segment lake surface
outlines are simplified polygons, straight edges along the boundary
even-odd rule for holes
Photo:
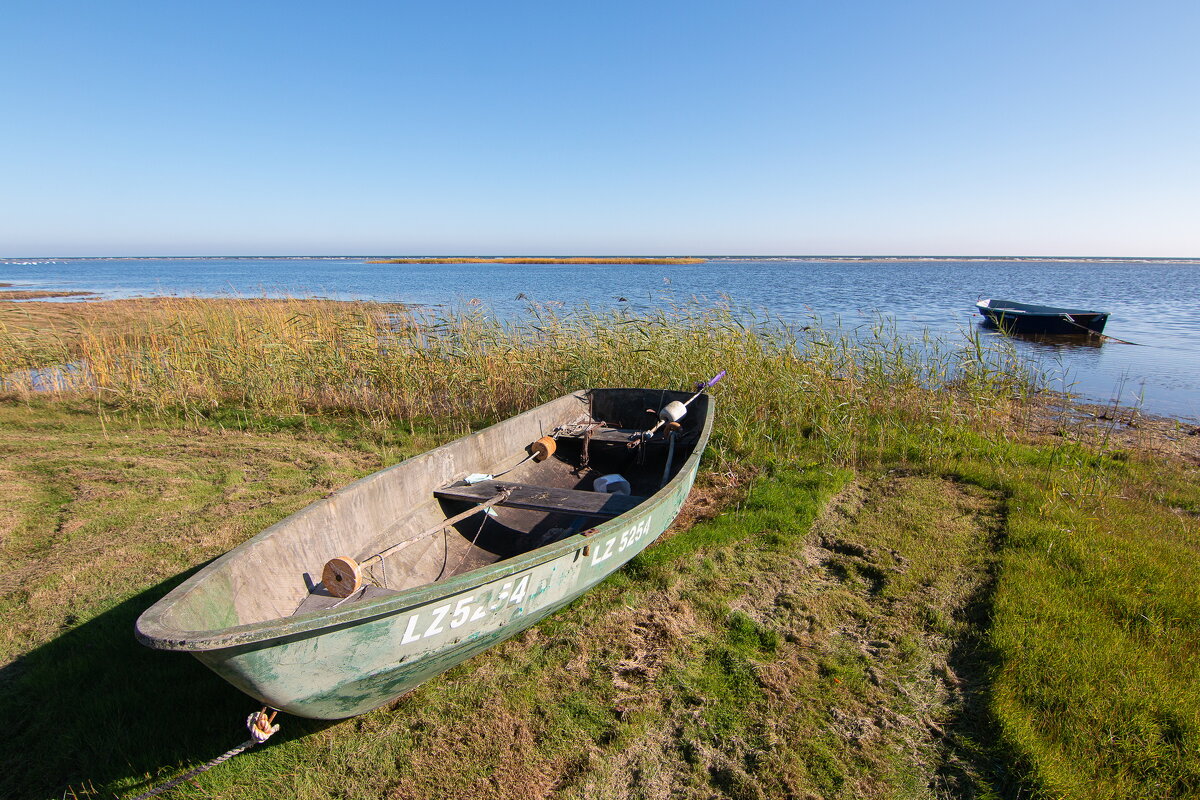
[[[0,259],[0,280],[21,289],[88,290],[109,298],[152,295],[249,296],[308,295],[401,302],[437,307],[478,299],[502,316],[521,315],[530,300],[605,308],[624,304],[644,308],[678,300],[722,301],[802,322],[815,317],[849,327],[872,324],[884,313],[902,334],[919,335],[924,329],[954,342],[976,326],[975,300],[988,297],[1112,311],[1105,334],[1140,344],[1135,346],[1109,341],[1016,342],[1021,354],[1036,361],[1053,385],[1101,402],[1117,399],[1152,413],[1200,417],[1200,260],[888,259],[749,258],[723,257],[692,265],[369,265],[363,257],[325,258]]]

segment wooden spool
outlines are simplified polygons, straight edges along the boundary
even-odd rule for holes
[[[544,436],[532,443],[529,447],[533,455],[534,462],[541,462],[556,452],[556,443],[553,437],[549,436]]]
[[[322,572],[322,581],[326,590],[333,596],[341,598],[348,597],[361,588],[362,584],[362,575],[358,564],[354,559],[347,557],[336,557],[326,563]]]
[[[503,488],[492,497],[461,513],[447,519],[417,536],[395,544],[365,559],[360,563],[350,557],[335,557],[325,564],[322,571],[322,582],[326,591],[334,597],[348,598],[364,586],[362,566],[378,561],[382,562],[386,555],[442,532],[457,523],[506,500],[512,492],[512,488]]]

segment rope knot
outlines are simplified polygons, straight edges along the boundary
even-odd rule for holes
[[[277,712],[273,712],[268,716],[266,706],[260,711],[252,713],[247,717],[246,726],[256,744],[261,744],[280,729],[280,724],[271,724]]]

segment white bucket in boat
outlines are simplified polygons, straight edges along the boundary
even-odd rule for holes
[[[596,492],[627,495],[631,495],[631,488],[629,483],[622,475],[613,473],[596,478],[593,485]]]

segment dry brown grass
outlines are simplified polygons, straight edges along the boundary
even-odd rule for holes
[[[1200,428],[1192,422],[1147,414],[1136,408],[1101,404],[1073,403],[1061,398],[1044,398],[1029,405],[1022,415],[1024,419],[1022,429],[1044,443],[1067,441],[1082,443],[1103,453],[1124,453],[1132,457],[1176,461],[1200,467]]]
[[[292,314],[317,313],[366,307],[373,313],[381,315],[405,309],[402,305],[345,302],[321,299],[229,298],[204,298],[151,297],[108,300],[91,300],[73,303],[49,302],[5,302],[10,293],[0,292],[0,330],[27,340],[39,339],[59,343],[66,348],[67,354],[77,354],[86,337],[116,341],[184,322],[187,317],[195,317],[201,307],[228,314],[243,314],[252,317],[266,310],[279,310]],[[55,293],[50,296],[87,295],[91,292]]]
[[[448,788],[452,784],[454,796],[500,800],[534,800],[551,796],[564,766],[562,760],[546,757],[537,746],[537,722],[498,695],[482,704],[471,716],[456,725],[446,726],[440,721],[432,721],[441,735],[431,738],[424,747],[411,755],[411,778],[401,780],[388,789],[385,796],[391,800],[426,800],[436,795],[438,785]],[[446,781],[448,765],[456,772],[452,781]]]
[[[375,304],[304,300],[217,300],[169,298],[120,304],[85,304],[82,310],[0,308],[0,380],[17,398],[28,398],[47,385],[69,396],[90,398],[100,404],[166,415],[209,417],[229,409],[280,415],[355,414],[436,427],[440,433],[463,434],[479,423],[501,419],[567,392],[594,386],[683,386],[726,369],[729,375],[721,385],[723,425],[714,441],[727,464],[764,458],[794,458],[812,442],[821,443],[834,463],[870,462],[895,449],[922,451],[927,440],[920,431],[949,422],[981,421],[980,429],[991,433],[1031,387],[1029,373],[976,340],[947,344],[906,342],[881,330],[871,333],[791,327],[785,322],[715,305],[686,304],[642,313],[623,310],[559,312],[538,306],[516,320],[501,320],[477,308],[426,314]]]
[[[935,478],[893,477],[851,485],[807,536],[790,546],[774,547],[752,540],[698,552],[673,564],[666,584],[656,589],[621,583],[590,595],[578,613],[528,632],[472,667],[469,684],[486,690],[479,700],[454,703],[453,727],[435,720],[449,710],[441,703],[401,702],[397,711],[416,715],[419,733],[407,750],[390,796],[401,798],[511,798],[521,793],[506,778],[520,779],[529,797],[598,798],[667,798],[829,796],[813,766],[832,757],[845,772],[839,793],[860,798],[891,798],[904,786],[941,786],[934,796],[954,796],[970,766],[947,729],[978,710],[967,696],[978,687],[953,652],[971,626],[966,619],[987,575],[977,559],[990,559],[997,498],[986,493]],[[700,667],[723,648],[726,625],[742,613],[763,637],[777,636],[778,645],[745,653],[754,677],[746,701],[711,693]],[[549,757],[546,740],[565,735],[540,713],[569,698],[586,696],[608,720],[609,734],[579,733],[567,756]],[[470,753],[498,778],[448,778],[442,766]],[[538,671],[537,683],[504,693],[505,675],[518,675],[549,658],[554,666]],[[876,570],[893,573],[898,584],[886,599],[861,579]],[[978,555],[961,561],[941,558],[937,548],[964,548]],[[889,534],[897,517],[913,518],[910,536]],[[724,734],[713,728],[734,720]]]
[[[0,667],[18,654],[40,644],[94,606],[177,574],[180,570],[230,549],[285,510],[294,509],[380,464],[367,453],[324,445],[315,439],[257,435],[208,429],[185,430],[149,427],[132,438],[126,424],[110,438],[97,418],[81,428],[79,419],[56,415],[62,425],[27,426],[28,414],[19,407],[0,405],[0,454],[7,466],[0,468],[0,599],[19,591],[20,604],[6,610],[0,641]]]

